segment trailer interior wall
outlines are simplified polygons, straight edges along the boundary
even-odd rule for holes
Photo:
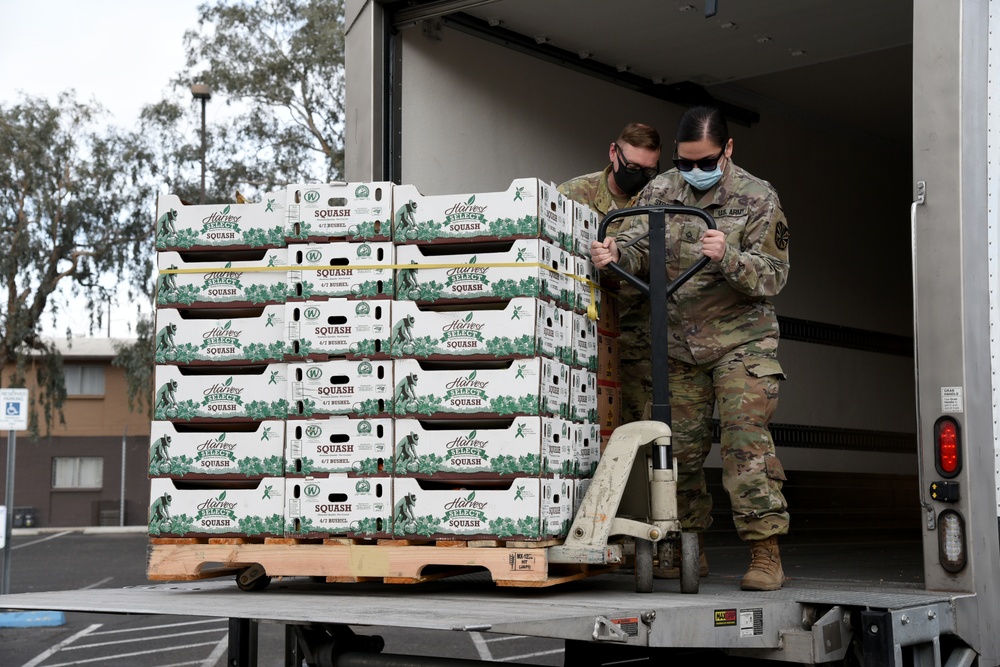
[[[756,83],[787,94],[780,100],[730,85],[715,92],[721,100],[728,96],[760,113],[760,122],[748,128],[731,122],[735,163],[772,182],[779,192],[792,234],[790,283],[775,301],[780,315],[831,325],[904,336],[912,336],[911,277],[909,245],[910,147],[887,139],[909,125],[909,99],[904,97],[891,118],[871,117],[872,126],[854,127],[796,107],[795,86],[782,87],[782,79],[831,76],[830,97],[852,96],[851,81],[866,75],[909,78],[910,48],[901,47],[833,66],[819,65],[811,71],[781,73]],[[418,29],[402,30],[402,108],[401,139],[402,181],[415,184],[423,194],[466,193],[503,190],[516,177],[535,176],[557,182],[605,167],[608,148],[623,125],[635,119],[656,125],[666,145],[660,167],[669,168],[673,132],[683,108],[445,28],[431,39]],[[823,427],[912,434],[915,430],[913,362],[910,357],[788,340],[782,342],[779,355],[787,374],[775,422]],[[789,468],[916,473],[915,452],[822,452],[788,448],[780,453]],[[876,81],[862,79],[857,85],[866,95],[881,88]],[[892,124],[890,132],[881,132],[878,123]],[[845,66],[855,77],[843,77]]]

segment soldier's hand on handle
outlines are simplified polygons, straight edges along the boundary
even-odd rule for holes
[[[702,237],[702,254],[717,263],[722,261],[726,248],[726,237],[725,233],[719,230],[707,230]]]
[[[591,245],[591,256],[595,267],[599,269],[603,268],[612,262],[619,262],[620,256],[614,237],[608,236],[603,242],[593,241]]]

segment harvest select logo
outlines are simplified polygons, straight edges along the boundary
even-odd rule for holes
[[[442,327],[443,334],[441,340],[442,344],[449,349],[464,348],[477,348],[484,342],[481,332],[486,325],[473,322],[474,312],[469,312],[465,319],[456,319]]]
[[[473,195],[464,203],[457,203],[445,210],[445,225],[454,232],[465,231],[478,231],[487,227],[487,222],[485,216],[488,207],[475,205],[475,195]]]
[[[490,382],[476,380],[477,373],[474,371],[467,377],[455,379],[445,385],[446,390],[445,401],[455,407],[476,408],[488,404],[486,389]]]
[[[240,338],[243,330],[237,330],[231,329],[232,321],[230,320],[224,324],[218,325],[203,333],[203,341],[200,347],[205,350],[210,355],[233,354],[241,347]]]
[[[237,412],[242,403],[242,399],[240,395],[244,391],[244,387],[232,386],[233,378],[229,377],[224,383],[216,383],[203,391],[203,397],[202,405],[206,407],[209,412]]]
[[[477,439],[477,431],[473,430],[466,436],[459,436],[446,444],[447,451],[445,459],[451,459],[454,465],[482,465],[483,459],[487,458],[486,452],[489,442]]]
[[[226,240],[235,239],[240,230],[238,223],[242,216],[231,214],[231,206],[227,205],[222,211],[215,212],[206,217],[202,221],[203,228],[202,232],[209,240]]]
[[[232,297],[237,295],[237,291],[242,288],[241,278],[243,273],[241,271],[216,271],[206,273],[204,279],[204,289],[209,296],[214,297]],[[232,269],[232,262],[227,262],[223,268],[228,269]]]
[[[472,528],[479,528],[489,522],[484,512],[489,503],[475,501],[475,490],[465,498],[457,497],[444,505],[446,523],[449,527],[465,529]]]
[[[194,520],[204,527],[217,527],[226,528],[236,523],[235,509],[238,503],[225,501],[226,495],[226,491],[222,491],[217,498],[208,498],[197,506],[198,511]]]
[[[195,461],[203,468],[230,468],[235,459],[234,451],[237,443],[233,443],[225,442],[227,433],[221,433],[218,438],[208,440],[198,445]]]
[[[447,274],[446,287],[450,287],[452,291],[457,293],[470,292],[482,292],[486,291],[486,287],[490,282],[487,278],[487,267],[465,266],[452,268],[447,270]],[[466,264],[471,265],[476,265],[477,258],[473,255]]]

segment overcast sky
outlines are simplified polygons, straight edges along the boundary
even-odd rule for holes
[[[55,99],[60,92],[74,88],[81,101],[97,101],[112,114],[111,123],[123,127],[133,127],[142,106],[160,100],[169,89],[169,80],[184,67],[183,36],[185,30],[196,27],[197,6],[205,0],[0,0],[4,27],[0,45],[0,100],[5,106],[16,100],[21,93]],[[136,320],[138,306],[122,301],[111,306],[111,336],[117,337],[129,336],[128,325]],[[65,318],[53,329],[48,316],[42,321],[46,332],[62,335],[69,325],[75,335],[84,335],[87,329],[83,317]]]

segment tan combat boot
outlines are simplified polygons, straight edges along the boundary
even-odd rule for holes
[[[673,555],[672,561],[667,567],[653,567],[654,578],[661,579],[680,579],[680,565],[681,553],[680,538],[676,539],[672,553]],[[698,533],[699,549],[699,577],[706,577],[709,573],[709,567],[706,554],[704,548],[704,533]]]
[[[751,565],[741,581],[741,589],[752,591],[769,591],[781,589],[784,577],[776,535],[765,539],[750,541],[751,551]]]

